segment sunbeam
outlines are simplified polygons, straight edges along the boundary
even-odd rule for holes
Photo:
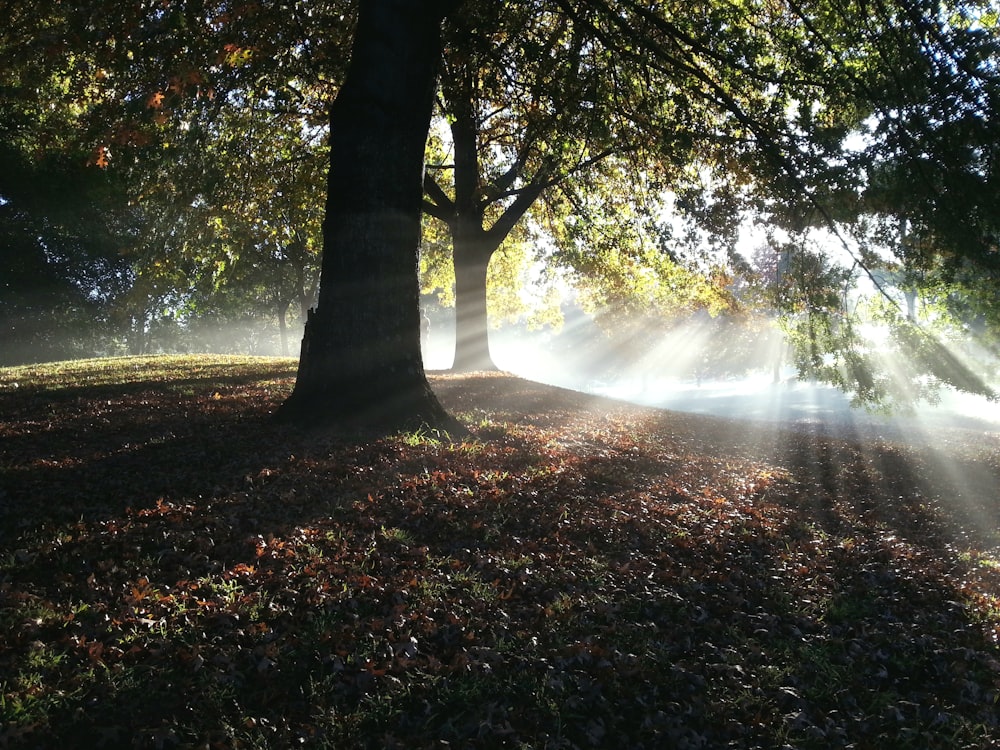
[[[700,321],[654,335],[636,324],[616,337],[616,343],[597,333],[593,319],[582,315],[573,319],[559,335],[502,333],[494,337],[494,358],[503,369],[528,379],[648,407],[736,420],[730,431],[756,450],[798,456],[799,466],[809,466],[816,476],[802,479],[825,489],[848,505],[859,483],[874,486],[878,495],[913,508],[929,508],[943,517],[963,517],[974,522],[985,549],[1000,546],[995,478],[1000,459],[1000,404],[947,386],[927,388],[929,382],[916,380],[905,354],[893,354],[880,330],[872,331],[871,355],[877,357],[890,387],[901,393],[918,385],[930,399],[919,400],[909,409],[886,413],[859,408],[852,394],[827,384],[797,377],[795,370],[781,359],[787,347],[779,336],[764,336],[743,351],[743,365],[720,358],[713,327]],[[863,477],[854,475],[857,466],[864,466]]]

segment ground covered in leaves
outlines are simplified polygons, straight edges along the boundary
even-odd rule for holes
[[[1000,451],[996,434],[948,445],[947,453],[871,439],[867,444],[625,405],[498,375],[434,376],[435,391],[469,429],[459,441],[428,430],[354,443],[274,424],[270,416],[293,382],[293,361],[201,357],[105,360],[0,370],[0,748],[532,747],[537,748],[980,748],[1000,745],[1000,542],[998,538]]]

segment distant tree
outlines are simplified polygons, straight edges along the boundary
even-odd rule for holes
[[[487,270],[501,244],[517,230],[524,236],[526,217],[544,226],[558,250],[547,261],[569,268],[602,297],[631,296],[648,303],[647,289],[633,295],[629,285],[612,281],[627,255],[633,270],[644,269],[636,284],[650,274],[671,276],[659,289],[677,288],[678,278],[685,275],[676,253],[648,253],[663,190],[691,180],[694,163],[708,163],[727,142],[711,107],[685,99],[688,72],[680,69],[666,76],[631,58],[624,65],[588,24],[573,23],[557,2],[502,4],[467,3],[448,23],[439,106],[451,136],[450,164],[427,171],[425,211],[448,225],[455,266],[456,342],[455,370],[492,369],[487,332]],[[681,294],[690,303],[708,287],[690,272],[686,278],[701,289]]]
[[[119,254],[125,240],[116,221],[123,214],[122,194],[105,176],[56,156],[40,160],[30,158],[9,142],[0,147],[0,365],[95,355],[107,350],[114,332],[111,309],[127,287],[130,270]]]
[[[566,19],[542,2],[517,3],[468,3],[449,20],[439,101],[440,112],[450,131],[452,165],[426,172],[424,210],[448,226],[453,256],[456,312],[456,348],[454,370],[494,369],[487,334],[487,274],[491,259],[545,190],[614,152],[600,114],[588,112],[596,103],[598,79],[584,49],[584,38],[574,37]]]
[[[277,111],[273,100],[251,98],[242,109],[234,107],[214,115],[199,146],[194,173],[185,179],[159,180],[144,189],[145,204],[188,202],[184,232],[177,233],[169,244],[168,255],[188,261],[189,283],[183,312],[193,318],[247,316],[260,317],[262,326],[276,324],[281,353],[287,355],[290,321],[305,322],[308,309],[314,305],[318,285],[323,191],[327,162],[326,130],[301,113]],[[143,256],[146,273],[154,274],[165,267],[162,248]]]
[[[116,220],[124,234],[117,252],[128,267],[121,277],[131,283],[117,295],[108,318],[123,329],[129,351],[140,353],[158,345],[149,336],[154,329],[183,331],[183,326],[162,326],[165,312],[176,324],[180,315],[241,297],[256,308],[266,299],[272,317],[287,322],[290,308],[301,321],[315,296],[318,273],[318,242],[323,170],[315,168],[325,162],[325,111],[341,75],[344,55],[338,49],[353,19],[349,3],[334,0],[274,8],[251,4],[234,8],[182,2],[160,8],[95,0],[70,5],[11,1],[5,6],[18,32],[0,31],[0,129],[34,143],[25,154],[60,154],[69,163],[101,173],[120,187]],[[240,295],[223,289],[228,286],[243,286]],[[248,157],[248,143],[261,150]],[[244,294],[260,281],[256,294]]]

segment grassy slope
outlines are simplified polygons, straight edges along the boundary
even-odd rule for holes
[[[460,747],[984,747],[1000,743],[1000,545],[997,538],[997,448],[985,442],[949,459],[887,444],[871,448],[785,432],[753,433],[737,423],[635,408],[500,376],[434,377],[445,405],[469,425],[471,437],[454,445],[433,434],[411,433],[359,444],[273,425],[268,416],[292,385],[294,361],[196,357],[105,360],[0,370],[0,747],[440,747],[444,741]]]

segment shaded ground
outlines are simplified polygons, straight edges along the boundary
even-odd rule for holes
[[[980,748],[1000,744],[1000,544],[997,537],[1000,452],[990,441],[962,441],[943,452],[881,440],[870,444],[730,420],[642,408],[502,376],[435,376],[434,388],[472,433],[463,443],[419,431],[360,445],[275,426],[268,416],[290,387],[293,362],[202,360],[128,360],[127,369],[83,364],[60,372],[0,371],[0,747],[598,747]]]

